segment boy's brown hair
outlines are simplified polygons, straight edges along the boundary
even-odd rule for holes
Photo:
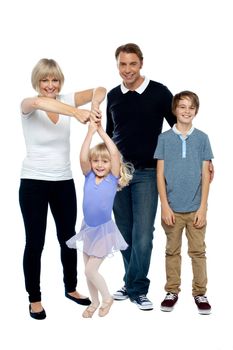
[[[172,111],[174,115],[176,110],[176,109],[180,100],[187,98],[189,98],[191,101],[194,108],[195,106],[196,111],[196,115],[198,112],[200,104],[198,96],[193,92],[186,90],[184,91],[183,91],[174,95],[172,102]]]

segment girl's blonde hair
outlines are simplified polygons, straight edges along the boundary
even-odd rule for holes
[[[120,166],[120,176],[118,182],[118,191],[122,189],[124,187],[128,185],[131,180],[133,176],[134,168],[132,164],[130,163],[123,162],[122,157],[121,155]],[[105,144],[106,143],[99,143],[90,149],[89,154],[89,158],[90,160],[96,157],[99,157],[107,159],[111,161],[110,153],[109,152]]]

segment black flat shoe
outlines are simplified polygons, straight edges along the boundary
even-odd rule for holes
[[[81,305],[87,306],[91,304],[91,302],[89,298],[76,298],[70,295],[66,292],[65,295],[67,298]]]
[[[42,311],[38,312],[32,312],[31,307],[31,305],[29,305],[29,312],[31,317],[37,320],[42,320],[46,318],[46,313],[44,309]]]

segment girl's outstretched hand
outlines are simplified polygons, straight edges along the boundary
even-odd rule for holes
[[[98,123],[97,123],[91,119],[88,125],[88,129],[90,132],[94,134],[97,130],[99,126]]]
[[[96,106],[92,106],[90,116],[90,120],[92,120],[97,123],[101,121],[102,115],[102,113],[100,109],[98,109],[100,108]]]

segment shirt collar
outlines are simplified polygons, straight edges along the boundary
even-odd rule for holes
[[[172,128],[174,132],[178,135],[182,135],[182,133],[176,128],[176,124],[174,124]],[[187,133],[186,136],[187,138],[190,134],[191,135],[195,128],[194,127],[193,125]]]
[[[140,86],[135,90],[133,90],[140,94],[142,94],[144,92],[148,85],[150,81],[147,77],[144,77],[144,80]],[[121,90],[123,94],[128,93],[126,92],[131,91],[126,87],[125,86],[123,82],[121,84]]]

